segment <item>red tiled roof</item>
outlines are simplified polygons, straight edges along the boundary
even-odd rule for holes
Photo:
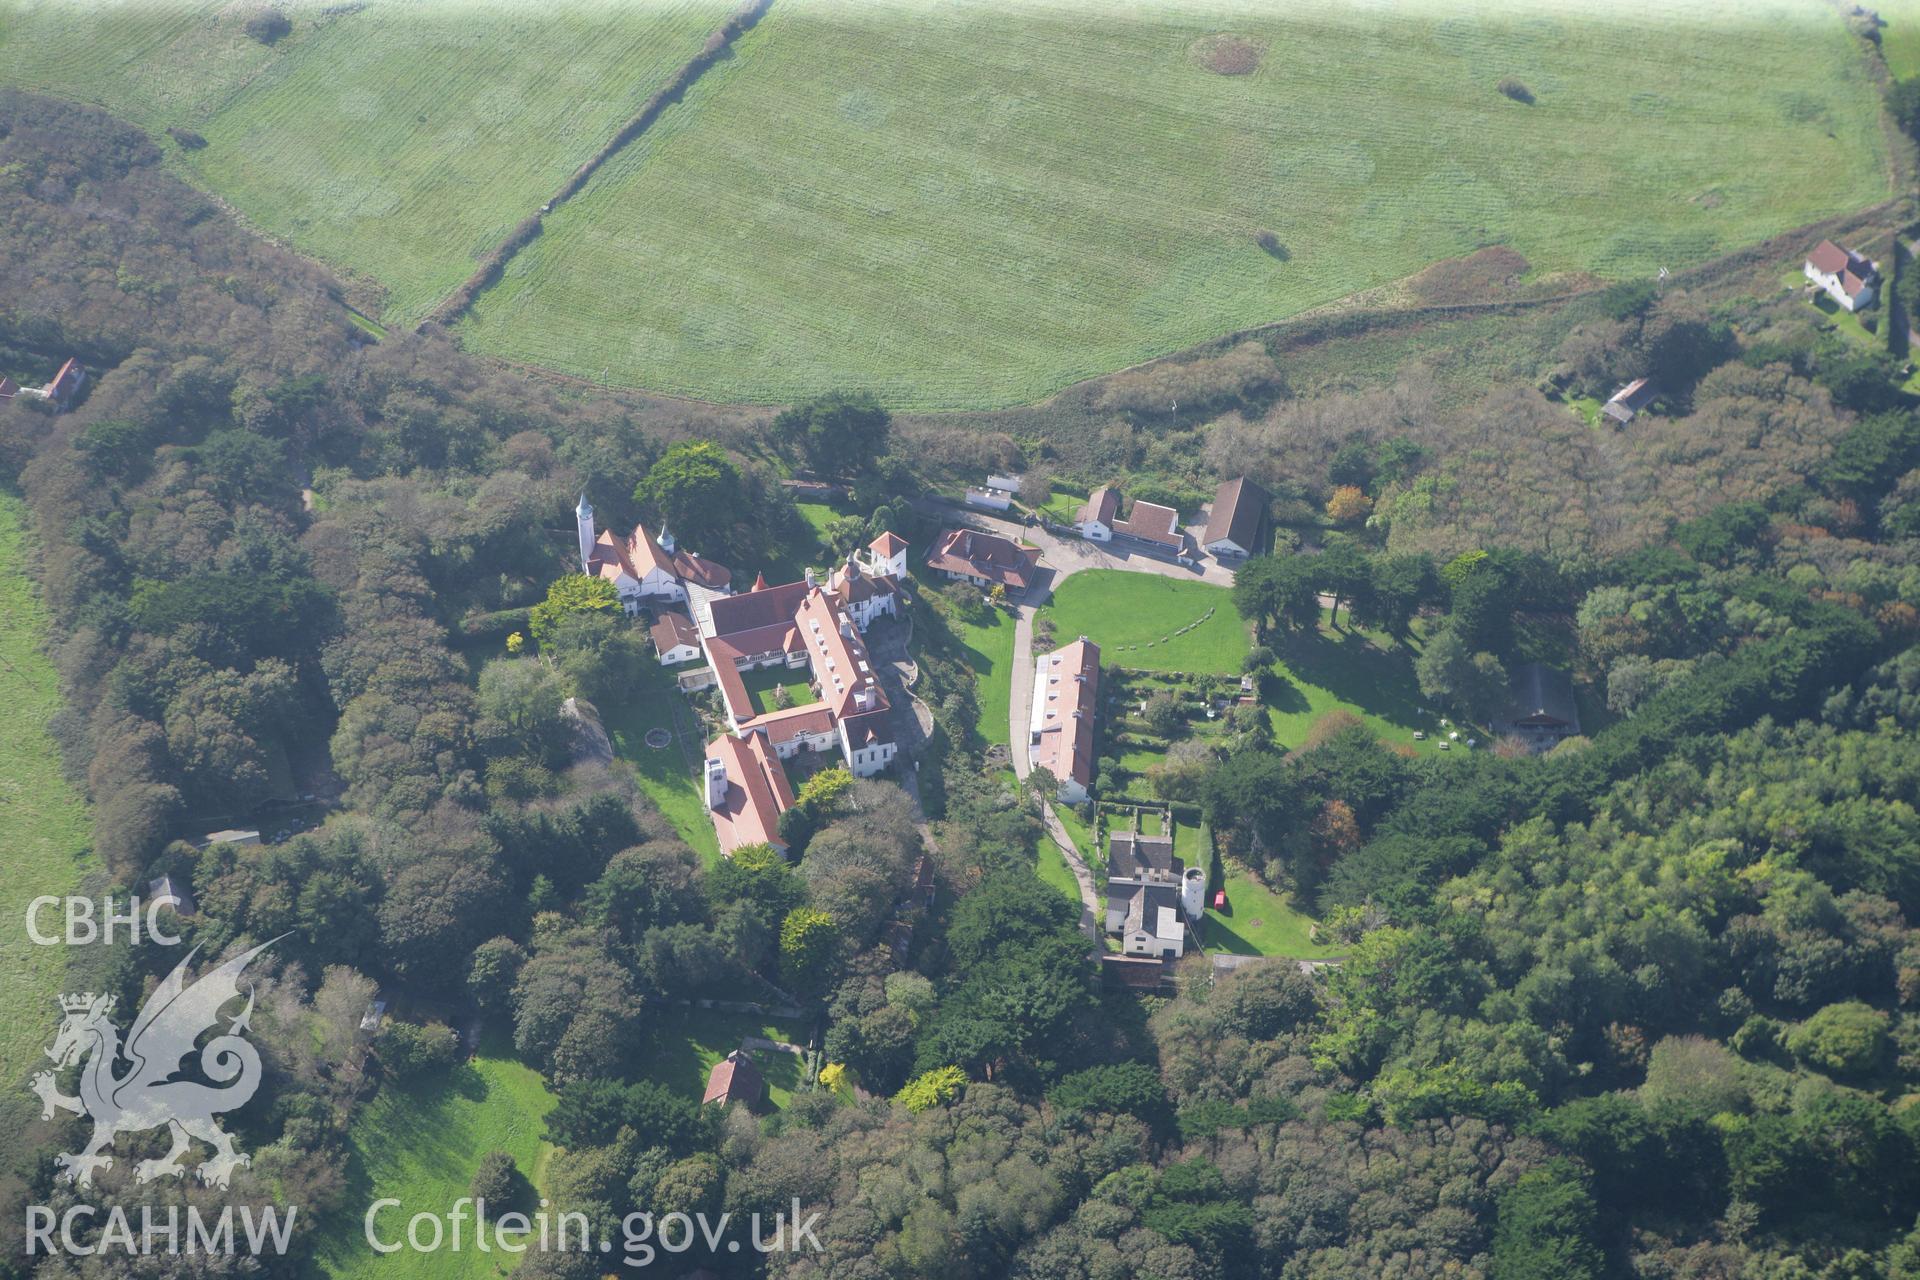
[[[709,609],[715,634],[723,638],[740,633],[791,621],[800,603],[810,589],[804,580],[712,600]]]
[[[11,399],[17,394],[19,387],[15,381],[4,375],[0,375],[0,399]]]
[[[1037,548],[1020,547],[1007,539],[969,529],[945,531],[936,541],[927,558],[927,565],[936,570],[962,573],[1023,590],[1029,583],[1040,554]]]
[[[1076,523],[1096,521],[1110,526],[1122,500],[1119,491],[1109,486],[1103,486],[1092,491],[1087,501],[1076,514]]]
[[[1232,542],[1245,549],[1252,550],[1259,536],[1260,526],[1267,514],[1270,497],[1260,485],[1242,476],[1222,483],[1217,489],[1204,536],[1205,543],[1209,545],[1223,540]]]
[[[1821,273],[1839,279],[1842,288],[1850,296],[1855,296],[1868,287],[1877,274],[1872,263],[1856,251],[1844,248],[1829,240],[1823,240],[1808,254],[1807,261]]]
[[[1149,502],[1135,501],[1126,520],[1112,524],[1114,529],[1134,537],[1178,548],[1184,545],[1184,540],[1179,531],[1177,510]]]
[[[702,1104],[744,1102],[750,1105],[758,1104],[762,1099],[764,1088],[763,1078],[752,1060],[744,1050],[736,1049],[714,1066],[710,1073]]]
[[[757,733],[763,733],[771,744],[778,746],[799,738],[817,735],[832,730],[835,723],[831,710],[823,703],[814,703],[772,712],[755,717],[752,722],[752,730]]]
[[[891,531],[885,531],[869,544],[869,548],[882,558],[889,558],[908,549],[908,542]]]
[[[708,744],[707,757],[720,759],[725,766],[728,784],[722,804],[710,810],[722,852],[730,855],[735,848],[763,842],[785,849],[778,830],[779,815],[793,806],[794,798],[782,765],[764,737],[751,733],[744,738],[724,734]]]
[[[44,388],[44,393],[48,398],[58,401],[63,400],[73,392],[85,377],[85,367],[76,358],[68,358],[63,364],[52,381]]]
[[[665,610],[660,612],[649,633],[657,652],[663,654],[683,645],[690,645],[697,649],[701,646],[699,633],[687,615],[676,610]]]
[[[1098,706],[1099,648],[1082,637],[1042,659],[1046,663],[1042,722],[1029,754],[1034,767],[1047,767],[1059,780],[1071,779],[1083,787],[1091,785],[1094,765],[1094,724]]]
[[[896,594],[897,585],[890,575],[873,575],[864,571],[850,555],[846,562],[834,570],[828,581],[828,588],[843,606],[881,596]]]
[[[794,625],[806,650],[813,678],[824,702],[841,718],[887,708],[888,703],[879,683],[878,675],[858,631],[824,592],[817,589],[810,592],[794,615]]]

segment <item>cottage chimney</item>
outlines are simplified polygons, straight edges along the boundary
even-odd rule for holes
[[[816,578],[814,569],[810,567],[806,568],[804,577],[807,586],[810,590],[816,588]]]
[[[710,809],[718,809],[724,806],[728,787],[728,777],[724,761],[717,757],[708,757],[705,763],[705,770],[707,801]]]
[[[674,554],[677,548],[676,540],[669,529],[663,525],[662,529],[657,539],[658,544],[662,551],[669,555]]]

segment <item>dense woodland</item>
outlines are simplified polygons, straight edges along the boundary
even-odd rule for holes
[[[1105,426],[1082,450],[901,422],[857,395],[764,416],[585,391],[471,360],[434,332],[363,343],[322,271],[251,236],[161,168],[156,143],[92,111],[0,93],[0,358],[27,371],[78,353],[97,375],[73,413],[0,408],[0,479],[30,501],[67,709],[53,728],[72,778],[93,801],[98,855],[122,885],[173,870],[199,893],[193,939],[216,951],[288,932],[256,1014],[271,1101],[234,1118],[253,1160],[235,1194],[307,1206],[303,1223],[350,1214],[343,1135],[375,1090],[456,1056],[453,1024],[476,1012],[557,1090],[549,1195],[602,1221],[635,1209],[822,1210],[825,1255],[676,1259],[734,1275],[1308,1278],[1431,1276],[1865,1280],[1920,1276],[1920,816],[1920,563],[1920,422],[1876,358],[1843,354],[1785,304],[1623,288],[1590,296],[1530,377],[1463,401],[1415,362],[1389,385],[1304,398],[1260,345],[1106,383]],[[606,599],[565,585],[574,498],[589,477],[606,525],[661,514],[700,552],[747,567],[774,556],[799,519],[775,482],[782,466],[856,473],[857,536],[899,523],[914,485],[989,459],[1095,479],[1139,473],[1182,502],[1230,465],[1274,483],[1285,531],[1234,592],[1261,645],[1282,650],[1333,593],[1337,622],[1422,638],[1422,692],[1469,715],[1553,632],[1617,718],[1541,758],[1500,750],[1412,760],[1337,722],[1289,754],[1253,721],[1155,784],[1201,804],[1220,839],[1320,910],[1350,949],[1320,977],[1274,962],[1212,981],[1204,962],[1182,968],[1177,996],[1143,998],[1100,991],[1067,900],[1034,889],[1038,806],[984,761],[971,679],[941,624],[962,602],[926,592],[915,621],[936,733],[923,781],[939,854],[940,903],[904,946],[882,931],[923,846],[903,790],[824,772],[803,797],[795,863],[756,849],[709,870],[622,771],[575,760],[566,696],[613,708],[651,657]],[[704,994],[789,997],[820,1015],[828,1054],[861,1088],[802,1090],[779,1115],[720,1114],[633,1073],[661,1006]],[[181,840],[293,788],[337,800],[324,827],[281,844],[196,851]],[[1548,400],[1658,365],[1668,410],[1614,435]],[[0,1207],[69,1202],[48,1157],[66,1133],[40,1125]],[[37,1276],[242,1274],[219,1261],[46,1260]],[[133,1138],[99,1196],[211,1198],[196,1188],[132,1187]],[[400,1013],[370,1045],[355,1030],[375,986],[400,994]],[[135,1004],[161,961],[124,953],[113,983]],[[1165,377],[1189,379],[1187,429],[1156,423]],[[593,1276],[594,1260],[532,1256],[521,1276]],[[475,1182],[511,1195],[517,1173],[492,1165]]]

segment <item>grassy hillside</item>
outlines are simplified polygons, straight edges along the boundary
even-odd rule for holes
[[[1510,244],[1540,272],[1647,275],[1887,194],[1876,94],[1838,14],[1820,3],[1623,3],[1590,10],[1502,3],[1443,16],[1429,6],[1307,4],[1256,8],[954,5],[933,9],[904,0],[847,5],[785,0],[657,126],[551,219],[465,326],[471,346],[585,375],[711,398],[777,401],[849,382],[873,387],[897,407],[977,407],[1036,399],[1068,382],[1339,298],[1489,243]],[[1497,88],[1511,76],[1534,101],[1518,102]]]
[[[36,896],[71,894],[93,867],[87,807],[62,778],[56,749],[44,726],[59,704],[56,674],[41,649],[48,619],[25,567],[24,505],[14,496],[0,492],[0,706],[7,710],[0,717],[0,903],[8,922],[0,932],[0,1093],[12,1098],[17,1085],[50,1042],[59,1017],[51,1001],[59,993],[68,958],[66,948],[31,945],[22,923],[26,904]]]
[[[0,81],[95,102],[158,132],[173,125],[199,132],[209,145],[195,152],[164,145],[195,181],[222,196],[255,225],[342,269],[387,286],[386,320],[416,321],[472,272],[476,256],[529,215],[690,57],[733,6],[724,0],[657,0],[616,8],[603,3],[542,4],[527,0],[376,0],[362,5],[280,0],[293,32],[269,47],[247,36],[243,25],[255,6],[173,0],[119,3],[0,0]]]
[[[552,1148],[542,1140],[545,1116],[555,1102],[538,1073],[512,1059],[505,1044],[485,1046],[477,1057],[449,1071],[404,1085],[386,1084],[354,1120],[349,1135],[348,1206],[370,1206],[376,1199],[394,1197],[404,1204],[379,1219],[379,1233],[387,1240],[403,1239],[408,1216],[423,1211],[444,1214],[465,1194],[479,1158],[496,1149],[511,1154],[520,1173],[542,1188],[545,1161]],[[367,1276],[452,1280],[500,1275],[499,1256],[473,1250],[422,1253],[409,1249],[384,1257],[375,1254],[362,1235],[363,1210],[336,1214],[317,1248],[322,1271],[336,1280]]]

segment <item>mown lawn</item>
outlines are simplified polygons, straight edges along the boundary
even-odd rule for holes
[[[26,507],[16,496],[0,491],[0,706],[6,709],[0,717],[0,904],[9,916],[0,941],[0,1090],[10,1095],[33,1065],[46,1066],[40,1052],[50,1043],[58,1020],[52,999],[61,992],[68,959],[66,948],[33,946],[24,929],[25,906],[35,897],[71,895],[95,869],[88,807],[63,776],[56,748],[45,727],[60,705],[57,675],[42,649],[49,621],[36,584],[27,575]],[[33,1099],[22,1091],[22,1112]],[[9,1145],[0,1135],[0,1152]]]
[[[1043,836],[1040,841],[1036,866],[1036,873],[1042,881],[1060,892],[1077,906],[1080,902],[1078,885],[1058,845],[1049,837]]]
[[[749,1036],[804,1046],[807,1038],[804,1029],[767,1022],[751,1015],[679,1006],[661,1006],[646,1030],[647,1046],[637,1059],[637,1075],[696,1099],[703,1094],[710,1069]],[[768,1086],[768,1094],[775,1106],[785,1108],[794,1091],[805,1085],[805,1065],[800,1055],[757,1049],[749,1051]]]
[[[581,374],[704,398],[778,403],[852,384],[872,389],[894,408],[972,408],[1038,400],[1068,383],[1332,301],[1492,243],[1512,246],[1541,274],[1586,271],[1621,280],[1704,259],[1888,194],[1877,92],[1838,11],[1788,0],[1702,0],[1679,7],[1638,0],[1579,9],[1520,0],[1465,7],[1313,0],[1282,6],[955,5],[873,0],[859,5],[779,5],[651,131],[554,215],[464,327],[470,347]],[[1218,75],[1210,63],[1224,36],[1240,37],[1259,60],[1251,75]],[[1512,102],[1495,87],[1508,76],[1525,83],[1535,101]],[[1270,230],[1283,251],[1263,251],[1258,232]]]
[[[546,1160],[554,1149],[543,1138],[545,1117],[556,1101],[537,1072],[513,1059],[503,1037],[486,1041],[477,1057],[450,1070],[404,1084],[387,1083],[354,1119],[348,1134],[347,1209],[334,1215],[317,1242],[320,1269],[336,1280],[401,1277],[411,1280],[475,1280],[496,1275],[496,1255],[470,1249],[425,1253],[407,1249],[387,1256],[376,1255],[363,1237],[363,1215],[376,1199],[397,1198],[404,1204],[378,1219],[379,1233],[387,1240],[404,1239],[407,1217],[422,1211],[444,1214],[464,1195],[480,1158],[494,1149],[507,1152],[536,1190],[544,1190]]]
[[[293,31],[269,47],[246,36],[243,23],[259,6],[205,0],[110,4],[0,0],[0,80],[100,104],[156,134],[174,125],[199,132],[208,145],[189,152],[158,136],[171,164],[233,204],[251,223],[387,291],[379,321],[415,323],[474,270],[478,256],[531,214],[699,49],[733,6],[732,0],[650,0],[644,5],[610,6],[581,0],[340,4],[330,0],[279,0]]]
[[[1012,614],[996,609],[986,611],[978,622],[968,622],[949,612],[945,623],[959,649],[958,656],[974,674],[978,708],[977,733],[986,744],[1011,745],[1011,678],[1016,621]],[[916,546],[908,557],[914,588],[923,594],[940,593],[952,585],[930,575],[919,560],[924,551]],[[916,636],[915,645],[926,644],[928,637]]]
[[[704,759],[705,740],[686,740],[683,731],[693,730],[695,718],[675,685],[671,674],[650,662],[628,701],[598,707],[618,757],[633,765],[640,785],[686,842],[711,866],[721,857],[717,836],[705,804],[701,781],[689,759]],[[665,749],[648,747],[644,735],[652,728],[665,728],[675,737]]]
[[[1343,710],[1358,716],[1376,736],[1386,741],[1413,743],[1413,733],[1420,728],[1432,735],[1438,727],[1438,715],[1421,713],[1423,702],[1413,670],[1413,650],[1376,633],[1333,629],[1324,617],[1316,634],[1282,641],[1273,671],[1277,679],[1266,696],[1277,744],[1291,749],[1304,742],[1314,723],[1329,712]]]
[[[1220,913],[1208,907],[1203,944],[1207,950],[1240,954],[1312,959],[1323,958],[1337,953],[1337,949],[1310,941],[1311,918],[1247,873],[1231,873],[1227,878],[1228,910]],[[1220,886],[1209,883],[1209,902],[1213,890]]]
[[[1250,644],[1249,629],[1234,610],[1227,588],[1123,570],[1097,569],[1076,573],[1059,585],[1042,613],[1054,621],[1056,646],[1085,635],[1101,647],[1101,663],[1141,669],[1190,673],[1238,674]],[[1192,624],[1199,624],[1183,636],[1173,633]]]
[[[742,675],[742,680],[759,713],[764,714],[781,709],[776,700],[776,690],[785,689],[790,699],[788,707],[807,705],[820,701],[812,691],[810,673],[806,668],[795,669],[782,666],[760,668]]]

